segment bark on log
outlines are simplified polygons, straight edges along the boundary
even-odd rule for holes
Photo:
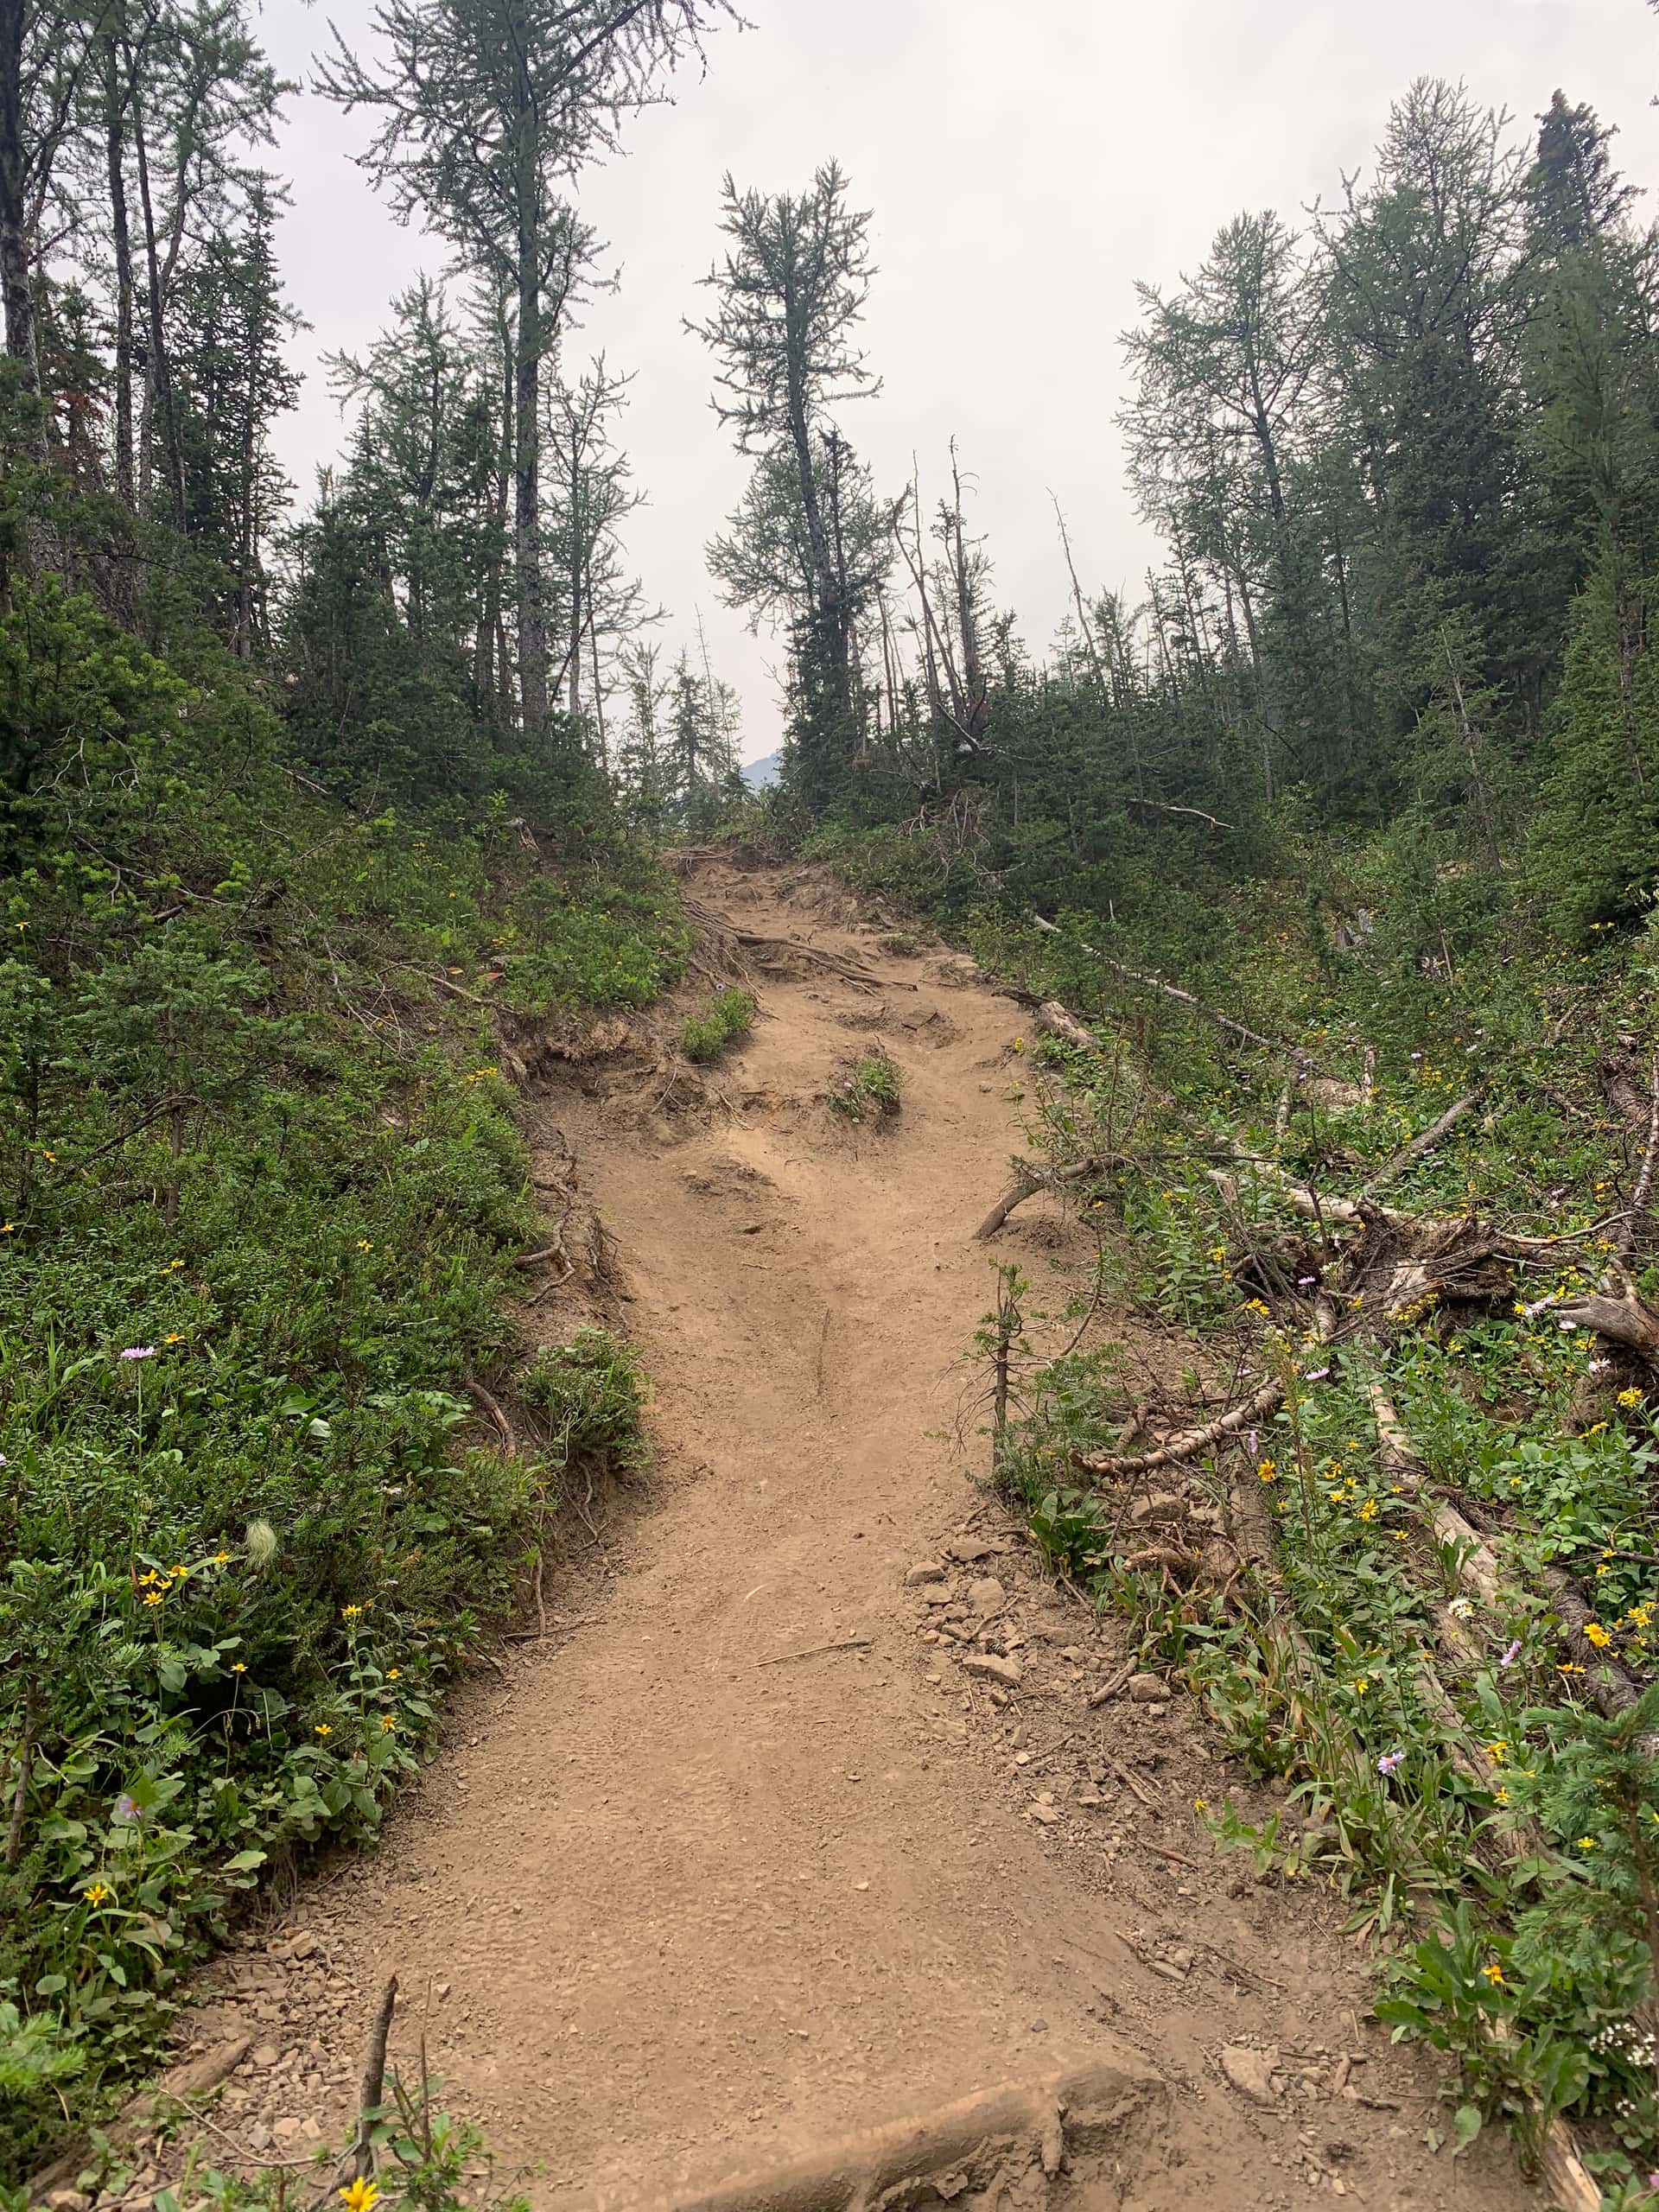
[[[1360,1198],[1370,1198],[1400,1176],[1427,1153],[1478,1103],[1487,1087],[1482,1084],[1459,1099],[1439,1119],[1393,1155],[1362,1188]]]
[[[1213,1446],[1230,1439],[1252,1424],[1275,1412],[1286,1396],[1286,1384],[1275,1379],[1267,1383],[1249,1400],[1202,1427],[1177,1435],[1163,1446],[1140,1455],[1073,1453],[1073,1464],[1090,1474],[1115,1477],[1151,1471],[1190,1459]]]
[[[1558,1320],[1573,1323],[1637,1352],[1649,1366],[1659,1371],[1659,1317],[1633,1295],[1616,1296],[1599,1292],[1554,1309]]]

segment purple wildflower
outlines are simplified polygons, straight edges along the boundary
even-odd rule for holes
[[[1307,1275],[1298,1279],[1299,1287],[1308,1287],[1315,1284],[1318,1280],[1317,1276],[1312,1275]]]
[[[1329,1377],[1331,1369],[1327,1366],[1309,1373],[1305,1378],[1307,1382],[1315,1382]]]
[[[1414,1061],[1420,1061],[1423,1057],[1421,1051],[1413,1051],[1408,1057]]]
[[[142,1345],[125,1348],[118,1355],[123,1361],[135,1362],[147,1359],[156,1355],[156,1347],[153,1345]]]
[[[1516,1637],[1509,1646],[1499,1662],[1500,1667],[1506,1668],[1512,1666],[1519,1657],[1522,1648],[1522,1640]]]
[[[137,1819],[138,1809],[136,1799],[130,1793],[123,1792],[118,1796],[113,1808],[113,1815],[116,1821],[122,1822],[130,1822]]]
[[[1248,1433],[1248,1449],[1252,1459],[1256,1458],[1259,1449],[1259,1432],[1253,1427]]]
[[[1406,1755],[1403,1750],[1382,1756],[1377,1762],[1377,1771],[1385,1777],[1392,1777],[1404,1762]]]
[[[1522,1318],[1529,1320],[1535,1318],[1552,1302],[1554,1294],[1551,1293],[1527,1304],[1522,1308]]]
[[[1575,1331],[1578,1325],[1576,1322],[1569,1319],[1562,1318],[1558,1320],[1558,1328],[1562,1332],[1572,1332]]]

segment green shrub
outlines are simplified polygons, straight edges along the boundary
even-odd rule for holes
[[[831,1110],[854,1122],[896,1116],[900,1109],[902,1078],[899,1067],[885,1052],[879,1050],[859,1058],[836,1077],[825,1097]]]
[[[647,1389],[643,1368],[633,1349],[601,1329],[583,1328],[570,1344],[538,1351],[520,1383],[520,1395],[533,1410],[560,1476],[578,1463],[612,1477],[639,1471],[649,1463],[649,1445],[642,1421]]]
[[[681,1047],[687,1058],[700,1065],[713,1062],[730,1044],[749,1033],[758,1008],[753,993],[740,988],[729,988],[712,995],[702,1010],[687,1019],[681,1033]]]
[[[678,972],[686,938],[666,879],[598,818],[529,846],[510,825],[508,800],[364,817],[284,772],[283,737],[244,671],[199,647],[187,682],[78,601],[17,588],[0,625],[0,701],[9,718],[0,1026],[0,1787],[9,1814],[22,1775],[21,1849],[0,1872],[0,2180],[31,2169],[65,2126],[98,2118],[162,2047],[185,1969],[226,1930],[239,1895],[321,1838],[366,1839],[432,1733],[438,1696],[487,1616],[502,1610],[548,1475],[579,1452],[638,1465],[639,1370],[626,1351],[598,1338],[547,1357],[539,1408],[552,1444],[546,1468],[466,1446],[467,1382],[516,1354],[505,1310],[515,1254],[537,1240],[524,1151],[495,1061],[491,998],[522,1014],[639,1003]]]

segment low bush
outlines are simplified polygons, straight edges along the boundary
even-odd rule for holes
[[[833,1112],[855,1123],[897,1115],[901,1106],[902,1077],[898,1065],[882,1051],[861,1056],[836,1078],[826,1096],[826,1102]]]
[[[712,1063],[732,1044],[750,1033],[758,1009],[754,994],[741,988],[729,988],[711,995],[702,1010],[687,1018],[681,1033],[681,1048],[687,1058],[697,1064]]]
[[[96,2118],[162,2047],[184,1970],[226,1928],[240,1894],[321,1838],[366,1839],[432,1732],[438,1696],[486,1616],[499,1610],[550,1491],[579,1457],[638,1464],[639,1374],[629,1353],[597,1336],[534,1363],[529,1381],[546,1448],[524,1462],[467,1446],[467,1382],[518,1357],[504,1302],[536,1224],[512,1096],[494,1064],[491,997],[527,1015],[639,1003],[677,973],[685,942],[670,887],[596,818],[569,850],[550,836],[532,852],[500,800],[474,812],[361,815],[288,775],[281,734],[243,671],[203,650],[187,682],[77,601],[18,590],[0,624],[0,700],[35,764],[0,819],[7,868],[0,995],[0,2177],[26,2173],[67,2125]]]

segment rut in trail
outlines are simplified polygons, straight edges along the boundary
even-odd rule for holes
[[[876,993],[820,966],[763,976],[753,1038],[715,1074],[730,1109],[694,1118],[626,1117],[569,1073],[540,1102],[548,1131],[567,1136],[620,1256],[627,1321],[652,1370],[660,1466],[645,1513],[605,1535],[604,1563],[555,1602],[580,1624],[458,1699],[449,1748],[397,1813],[380,1856],[310,1885],[294,1914],[315,1941],[266,1976],[260,2030],[296,2053],[287,2081],[337,2134],[364,2023],[386,1974],[402,1977],[404,2063],[423,2026],[448,2104],[483,2123],[501,2176],[524,2171],[537,2209],[655,2203],[803,2155],[841,2135],[984,2090],[1103,2063],[1143,2087],[1113,2146],[1053,2183],[1058,2202],[1156,2212],[1301,2202],[1313,2186],[1372,2206],[1514,2207],[1529,2199],[1497,2145],[1451,2167],[1421,2147],[1434,2081],[1362,2023],[1368,1982],[1324,1900],[1253,1881],[1247,1859],[1215,1857],[1190,1800],[1230,1786],[1192,1708],[1090,1707],[1118,1634],[1043,1586],[1012,1528],[971,1481],[984,1441],[957,1437],[965,1348],[994,1292],[987,1248],[972,1237],[1016,1147],[1017,1009],[931,953],[906,957],[834,916],[822,879],[706,863],[696,896],[749,929],[812,941],[876,972]],[[995,1609],[1001,1581],[1022,1679],[1009,1696],[922,1633],[938,1597]],[[842,1128],[820,1103],[838,1066],[878,1032],[905,1075],[903,1112],[878,1128]],[[1033,1205],[1001,1240],[1055,1306],[1087,1250],[1075,1232]],[[975,2206],[1039,2204],[1050,2183],[1033,2149],[985,2190],[966,2168],[940,2190]],[[262,2124],[308,2107],[258,2081],[232,2088],[224,2124]],[[967,1550],[948,1584],[906,1587],[907,1569]],[[892,2201],[940,2202],[930,2184]]]

